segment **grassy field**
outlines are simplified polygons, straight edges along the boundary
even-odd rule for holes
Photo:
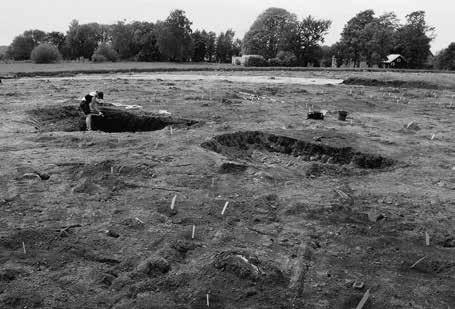
[[[439,75],[443,75],[443,79],[452,79],[455,72],[445,71],[435,72],[423,70],[408,70],[391,72],[387,72],[381,69],[362,69],[340,68],[335,69],[329,68],[317,68],[297,67],[289,68],[267,67],[251,67],[247,68],[240,66],[236,66],[229,64],[207,63],[181,63],[159,62],[118,62],[114,63],[70,62],[65,62],[53,64],[36,64],[29,62],[12,62],[10,63],[0,63],[0,77],[45,75],[50,76],[68,73],[110,73],[115,72],[119,73],[132,72],[152,72],[175,71],[247,71],[266,72],[270,71],[297,72],[320,72],[324,75],[330,72],[344,78],[348,78],[352,76],[365,76],[383,79],[391,79],[395,78],[407,80],[408,79],[416,79],[428,81],[434,78],[440,81]]]
[[[349,85],[307,85],[275,82],[284,77],[410,80],[453,85],[453,75],[351,72],[291,71],[281,70],[272,72],[198,72],[202,77],[195,80],[184,80],[190,72],[181,72],[179,81],[161,78],[137,79],[107,75],[102,78],[25,78],[4,80],[0,86],[0,308],[146,308],[187,309],[208,308],[232,308],[269,309],[281,308],[354,309],[367,291],[371,294],[364,309],[403,308],[440,309],[455,308],[454,286],[455,278],[455,151],[455,90],[422,88]],[[94,89],[105,90],[104,118],[96,118],[94,124],[105,131],[84,132],[84,118],[78,110],[80,96]],[[328,111],[324,120],[307,120],[307,112],[311,109]],[[251,81],[231,81],[222,76],[247,76]],[[141,105],[137,111],[106,104]],[[348,111],[347,121],[338,120],[338,111]],[[263,83],[252,82],[256,75],[269,77]],[[206,75],[216,75],[220,79],[202,78]],[[172,114],[164,117],[161,109]]]
[[[229,68],[231,64],[201,63],[179,63],[157,62],[114,62],[99,63],[87,62],[65,62],[53,64],[36,64],[28,62],[12,62],[10,63],[0,63],[0,75],[5,75],[18,73],[55,72],[91,72],[108,71],[151,70],[216,70],[220,68]]]

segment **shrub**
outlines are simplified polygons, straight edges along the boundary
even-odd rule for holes
[[[297,58],[293,52],[287,51],[280,51],[277,53],[277,57],[281,62],[283,66],[295,66],[297,63]]]
[[[30,56],[31,60],[35,63],[54,63],[59,61],[63,58],[57,47],[53,45],[45,43],[39,45],[33,49]]]
[[[108,60],[104,55],[98,54],[94,54],[92,57],[92,61],[98,63],[107,62]]]
[[[268,61],[269,66],[283,66],[282,61],[280,59],[276,58],[270,58]]]
[[[102,56],[104,57],[104,61],[108,61],[115,62],[119,59],[119,54],[109,45],[105,43],[101,43],[97,48],[92,56],[92,61],[97,62],[104,62],[98,60],[103,60],[103,58],[98,56]]]
[[[248,67],[248,66],[257,67],[266,66],[267,64],[267,63],[264,57],[260,55],[247,55],[242,57],[244,57],[244,65]]]

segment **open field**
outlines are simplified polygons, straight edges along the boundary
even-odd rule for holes
[[[370,295],[364,308],[455,308],[455,79],[449,74],[323,71],[302,72],[281,70],[272,72],[181,72],[179,78],[107,75],[103,79],[92,75],[74,78],[31,78],[3,80],[0,86],[0,189],[0,308],[315,308],[355,308],[368,290]],[[77,110],[80,96],[96,88],[105,92],[104,118],[96,119],[95,125],[107,132],[84,132],[84,119]],[[380,83],[376,86],[303,84],[303,78],[350,79],[414,82],[401,84]],[[305,119],[309,108],[328,111],[324,121]],[[338,121],[338,111],[348,111],[347,121]],[[288,78],[302,78],[302,84],[290,83]],[[141,105],[143,109],[124,109],[125,105]],[[190,81],[189,75],[200,76]]]
[[[231,64],[204,63],[179,63],[157,62],[107,62],[103,63],[83,62],[65,62],[53,64],[36,64],[28,62],[13,62],[9,63],[0,63],[0,75],[17,74],[15,73],[32,74],[38,72],[51,74],[57,72],[100,72],[119,71],[123,72],[134,71],[155,71],[163,70],[167,71],[176,70],[182,71],[187,70],[215,70],[218,68],[224,68],[231,67]]]

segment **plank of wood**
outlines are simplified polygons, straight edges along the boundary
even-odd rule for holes
[[[411,269],[414,268],[422,261],[427,257],[425,256],[423,257],[417,261],[410,267]]]
[[[357,309],[362,309],[368,300],[370,295],[370,289],[368,289],[359,303],[356,308]]]

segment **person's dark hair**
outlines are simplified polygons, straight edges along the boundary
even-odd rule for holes
[[[104,99],[104,93],[101,91],[96,91],[98,99],[99,98],[100,99]]]

